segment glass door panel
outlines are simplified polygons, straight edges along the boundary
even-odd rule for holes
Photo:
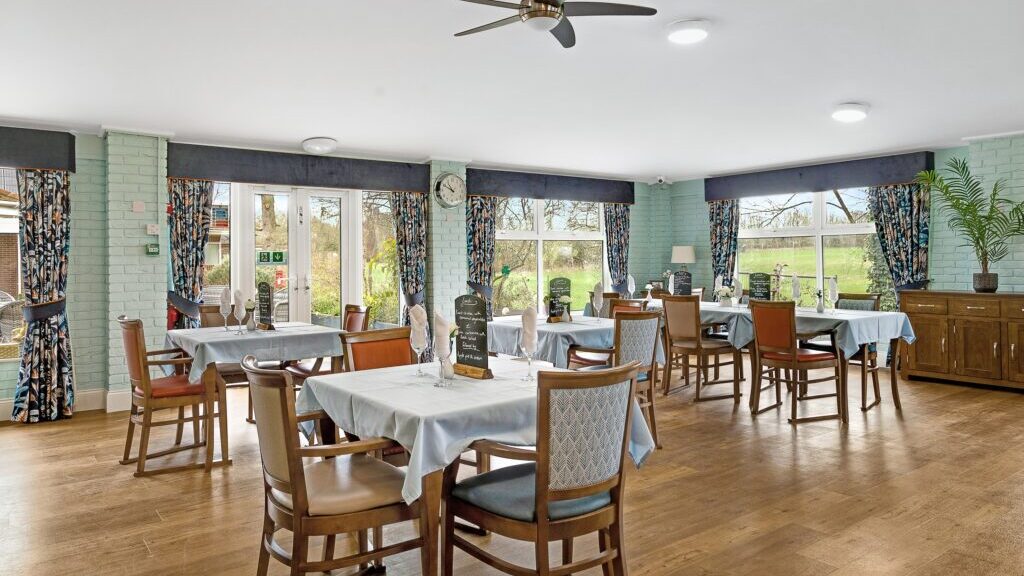
[[[292,282],[290,255],[290,211],[291,195],[286,193],[256,192],[254,196],[254,231],[255,285],[266,282],[271,285],[273,292],[273,313],[275,322],[286,322],[292,319],[290,289]]]
[[[341,327],[343,304],[342,250],[343,246],[342,225],[343,198],[339,197],[314,196],[309,196],[308,224],[309,252],[309,273],[304,275],[303,290],[309,297],[308,307],[312,323],[326,326]],[[301,309],[307,309],[305,305]]]

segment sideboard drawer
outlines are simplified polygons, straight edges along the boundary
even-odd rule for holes
[[[974,298],[957,298],[951,300],[951,314],[978,317],[995,318],[999,318],[1001,314],[1000,302],[994,299]]]
[[[926,297],[915,295],[911,295],[905,292],[901,294],[903,311],[912,314],[947,314],[947,300],[944,298]]]
[[[1002,301],[1002,315],[1007,318],[1018,319],[1024,319],[1024,299],[1007,299]]]

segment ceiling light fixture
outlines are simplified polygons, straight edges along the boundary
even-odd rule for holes
[[[303,150],[310,154],[321,155],[332,153],[337,149],[337,142],[335,139],[327,137],[315,137],[304,140],[302,143]]]
[[[682,20],[671,23],[668,27],[668,33],[667,37],[670,42],[683,45],[696,44],[706,39],[709,35],[710,24],[707,20],[699,19],[693,19],[689,20]]]
[[[838,105],[832,113],[832,118],[838,122],[847,123],[853,123],[863,121],[867,117],[870,107],[866,104],[853,102],[849,102]]]

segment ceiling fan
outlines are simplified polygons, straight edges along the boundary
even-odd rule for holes
[[[552,0],[522,0],[518,3],[495,0],[461,0],[466,2],[515,10],[517,14],[500,20],[455,34],[456,38],[497,28],[522,21],[532,28],[539,31],[550,31],[564,48],[571,48],[576,44],[575,31],[568,17],[587,16],[651,16],[657,13],[656,9],[639,6],[613,3]]]

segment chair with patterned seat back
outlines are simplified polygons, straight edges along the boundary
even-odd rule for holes
[[[419,503],[407,504],[401,494],[406,475],[402,470],[376,458],[372,454],[396,445],[391,440],[371,438],[330,445],[300,446],[298,423],[327,418],[323,412],[296,415],[292,376],[283,370],[258,369],[255,357],[247,356],[241,361],[252,391],[263,476],[265,512],[257,571],[257,575],[266,576],[271,556],[289,566],[292,574],[323,572],[359,565],[364,569],[390,555],[420,547],[424,568],[429,555],[423,552],[424,539],[420,536],[384,546],[382,527],[419,518],[421,535],[428,528]],[[358,553],[340,558],[334,558],[336,534],[359,533]],[[323,557],[318,561],[308,560],[309,539],[324,536]],[[290,555],[275,539],[275,533],[283,529],[292,532]],[[365,533],[370,528],[375,534],[373,550],[368,549]],[[303,458],[317,459],[307,465]]]
[[[626,574],[623,526],[624,474],[632,417],[638,365],[634,363],[599,371],[573,372],[542,371],[538,374],[537,445],[535,451],[484,440],[471,445],[500,457],[525,462],[458,481],[458,464],[454,464],[445,471],[442,574],[452,576],[454,569],[454,548],[459,548],[488,565],[510,574],[567,575],[603,566],[606,574]],[[456,518],[464,519],[484,529],[512,539],[534,543],[535,567],[528,568],[511,564],[455,533]],[[596,532],[599,537],[599,554],[574,561],[573,539]],[[562,566],[552,567],[549,556],[549,542],[562,541]]]
[[[200,468],[211,469],[213,458],[213,421],[215,417],[221,420],[221,446],[225,445],[226,426],[224,420],[227,416],[219,409],[214,413],[214,403],[217,399],[210,396],[203,383],[191,383],[188,378],[188,369],[192,361],[181,349],[147,351],[142,321],[121,315],[118,319],[122,332],[128,375],[132,385],[132,399],[126,443],[121,464],[137,463],[136,476]],[[204,463],[174,466],[146,470],[146,460],[206,446],[206,458]],[[148,452],[151,427],[173,425],[177,427],[174,447],[153,453]],[[175,375],[152,379],[149,370],[161,366],[175,366]],[[177,408],[176,419],[154,420],[154,413],[161,410]],[[193,443],[182,446],[183,426],[189,422],[193,424]],[[131,457],[135,426],[141,426],[141,436],[137,457]],[[205,427],[205,438],[200,438],[200,421]],[[164,360],[150,359],[157,356],[172,356]],[[191,416],[185,417],[185,407],[191,410]],[[200,416],[199,405],[205,407]]]

